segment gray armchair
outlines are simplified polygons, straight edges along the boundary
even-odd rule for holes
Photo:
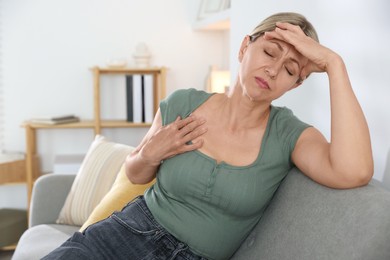
[[[48,174],[41,177],[35,182],[33,190],[30,208],[29,223],[29,229],[24,233],[20,239],[12,259],[20,259],[29,260],[40,259],[55,248],[59,246],[81,227],[56,224],[57,219],[75,178],[75,175]]]

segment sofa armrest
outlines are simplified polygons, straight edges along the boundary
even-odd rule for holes
[[[54,224],[57,219],[66,199],[76,175],[47,174],[38,178],[34,185],[33,189],[31,202],[30,207],[29,224],[29,228],[40,224]]]
[[[349,189],[331,189],[314,182],[295,168],[287,176],[279,188],[262,218],[232,259],[358,259],[390,259],[390,192],[371,184],[359,188]]]

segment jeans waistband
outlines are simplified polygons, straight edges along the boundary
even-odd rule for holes
[[[169,234],[169,232],[159,223],[156,220],[149,209],[144,198],[144,196],[140,195],[132,200],[129,204],[135,204],[142,210],[144,214],[153,225],[158,229]]]
[[[145,217],[147,217],[150,222],[155,226],[155,228],[159,230],[159,234],[156,239],[163,237],[171,241],[171,243],[175,244],[176,245],[180,245],[186,248],[190,248],[187,245],[179,240],[170,233],[159,223],[157,221],[154,217],[149,209],[143,196],[142,195],[133,199],[128,205],[133,204],[137,205],[142,211],[143,212]],[[188,255],[189,259],[208,260],[191,252],[190,254],[191,256]],[[189,251],[186,252],[189,253]]]

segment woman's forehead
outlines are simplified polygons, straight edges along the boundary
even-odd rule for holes
[[[262,37],[260,37],[259,40],[264,42],[263,43],[263,44],[267,44],[276,48],[282,52],[285,52],[289,54],[293,60],[297,61],[300,66],[301,67],[307,63],[307,58],[306,58],[300,53],[296,50],[294,46],[284,41],[277,39],[273,39],[269,40],[265,39]]]

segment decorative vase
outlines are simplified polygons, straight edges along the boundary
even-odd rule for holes
[[[149,67],[150,65],[150,58],[151,56],[147,46],[145,43],[140,43],[136,46],[136,50],[133,56],[135,62],[135,66],[138,67],[142,68]]]

